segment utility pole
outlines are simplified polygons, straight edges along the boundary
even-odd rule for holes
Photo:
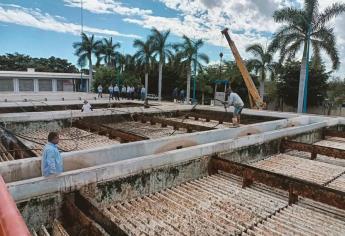
[[[83,33],[83,0],[81,0],[81,13],[80,11],[81,15],[81,36]],[[80,91],[84,91],[83,84],[83,78],[82,65],[80,65],[80,68],[81,72],[80,70],[81,76],[80,87]]]
[[[196,72],[197,68],[197,59],[198,55],[197,52],[196,52],[194,64],[194,74],[193,89],[193,99],[192,103],[196,103],[196,80],[197,70]]]
[[[307,39],[307,47],[306,64],[306,74],[304,90],[303,107],[303,113],[307,113],[307,105],[308,89],[309,71],[309,61],[310,43],[311,27],[311,23],[310,23],[308,28]]]

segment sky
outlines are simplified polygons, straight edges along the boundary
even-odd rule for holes
[[[288,6],[299,7],[303,6],[303,0],[83,0],[83,9],[81,13],[81,0],[0,0],[0,54],[19,52],[35,57],[48,57],[53,56],[67,59],[76,65],[77,59],[72,44],[80,40],[81,24],[81,14],[83,17],[83,31],[88,34],[94,34],[97,38],[110,37],[121,44],[120,53],[134,53],[133,40],[137,39],[146,40],[151,28],[155,27],[159,30],[170,30],[172,35],[168,38],[171,43],[180,42],[183,34],[193,39],[204,39],[205,45],[201,50],[210,56],[211,63],[219,63],[219,52],[224,53],[224,60],[233,59],[231,52],[220,32],[223,28],[227,27],[243,58],[247,59],[252,57],[244,51],[248,45],[255,43],[268,44],[273,34],[281,26],[273,21],[272,15],[275,10]],[[331,21],[329,25],[335,28],[336,39],[341,61],[340,69],[334,72],[335,76],[345,77],[345,13],[339,17]],[[345,0],[320,0],[320,9],[324,8],[335,2],[345,2]],[[332,70],[328,57],[324,57],[328,70]]]

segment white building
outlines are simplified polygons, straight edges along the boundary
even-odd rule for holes
[[[51,92],[64,91],[71,92],[76,91],[80,91],[80,87],[81,81],[88,92],[88,75],[77,73],[61,73],[41,72],[37,72],[32,68],[28,68],[27,71],[0,71],[0,92],[42,92],[53,91]]]

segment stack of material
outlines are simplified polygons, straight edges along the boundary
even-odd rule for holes
[[[345,231],[345,222],[344,211],[334,210],[328,207],[322,206],[320,208],[314,203],[315,206],[305,205],[304,203],[290,206],[278,212],[271,217],[250,229],[243,235],[326,235],[344,235]],[[339,217],[339,214],[343,214],[343,217]]]
[[[14,159],[13,155],[9,152],[7,150],[5,146],[4,147],[0,141],[0,162],[7,161],[15,160]]]
[[[211,176],[183,184],[180,186],[176,187],[144,197],[120,203],[115,203],[106,209],[106,215],[112,215],[111,219],[128,235],[229,235],[243,232],[248,228],[260,222],[281,209],[287,207],[287,201],[286,197],[275,193],[269,193],[266,189],[250,188],[242,189],[240,180],[232,176],[221,174],[217,174]]]
[[[345,172],[345,168],[321,162],[301,158],[285,154],[278,154],[252,164],[254,166],[266,170],[285,175],[301,179],[319,184],[325,184]]]
[[[66,128],[59,131],[60,136],[60,141],[58,145],[59,149],[65,152],[80,150],[96,148],[100,147],[119,143],[118,141],[110,139],[108,137],[92,133],[73,127],[69,128]],[[26,142],[26,143],[31,141],[35,148],[40,148],[36,152],[38,156],[42,155],[42,151],[46,142],[49,131],[47,130],[27,130],[21,134],[18,138]]]
[[[219,124],[219,121],[211,120],[207,122],[206,119],[199,118],[198,120],[193,119],[189,118],[187,119],[183,117],[178,117],[176,118],[168,118],[166,119],[171,120],[185,123],[190,124],[198,125],[213,128],[213,127],[219,129],[229,128],[233,127],[233,124],[228,122],[224,122],[221,124]]]
[[[327,187],[333,188],[341,191],[345,192],[345,174],[342,174],[342,175],[338,177],[328,184]]]
[[[149,137],[147,138],[154,139],[164,137],[171,135],[174,135],[186,133],[186,130],[181,129],[175,131],[174,132],[173,127],[167,126],[168,127],[163,127],[162,128],[160,124],[151,125],[150,123],[144,123],[132,121],[132,122],[111,123],[107,124],[106,125],[113,128],[122,130],[126,132],[130,132],[139,135]]]

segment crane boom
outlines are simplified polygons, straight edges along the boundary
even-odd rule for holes
[[[252,108],[256,107],[260,109],[264,108],[265,106],[264,102],[260,96],[258,91],[247,69],[243,60],[240,55],[234,42],[230,37],[228,32],[228,28],[223,29],[221,32],[225,37],[234,56],[236,61],[236,63],[241,73],[249,93],[249,96]]]

